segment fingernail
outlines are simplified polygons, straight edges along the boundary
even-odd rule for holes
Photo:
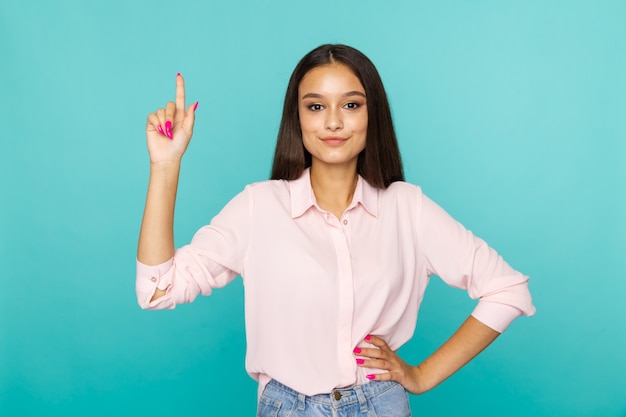
[[[181,73],[179,72],[178,71],[177,76],[181,76]]]
[[[159,125],[157,129],[160,134],[165,135],[165,134],[161,126]]]
[[[370,334],[369,336],[368,334],[365,338],[366,341],[369,341],[371,338]]]
[[[165,126],[166,135],[171,139],[172,139],[172,134],[171,130],[172,124],[170,121],[166,121]]]
[[[360,365],[364,364],[364,360],[362,359],[356,359],[356,363]]]
[[[194,106],[194,110],[193,108],[194,112],[195,112],[198,106],[199,102],[197,101]]]
[[[366,374],[366,378],[370,380],[373,380],[377,377],[376,376],[372,374],[368,374],[367,376]]]
[[[353,350],[353,352],[358,354],[361,353],[361,349],[357,347]]]

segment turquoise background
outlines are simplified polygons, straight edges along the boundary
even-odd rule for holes
[[[622,1],[274,1],[3,1],[0,7],[0,121],[0,416],[252,416],[255,410],[256,385],[244,371],[245,346],[241,281],[173,311],[147,312],[137,307],[134,290],[136,244],[148,179],[148,161],[144,133],[146,115],[173,98],[176,72],[186,76],[189,102],[200,101],[194,138],[184,159],[176,216],[176,244],[182,245],[247,183],[268,177],[287,79],[300,57],[323,42],[343,42],[363,50],[379,68],[390,98],[408,181],[422,185],[427,194],[494,247],[515,267],[529,274],[538,315],[520,319],[482,355],[435,390],[411,400],[414,415],[515,416],[626,416],[626,163],[626,2]],[[427,293],[414,339],[400,351],[407,361],[417,364],[446,339],[471,311],[474,301],[434,279]]]

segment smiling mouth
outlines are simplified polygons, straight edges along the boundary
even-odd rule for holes
[[[330,136],[326,137],[320,138],[322,141],[328,145],[333,146],[339,146],[348,140],[348,138],[346,138],[335,136]]]

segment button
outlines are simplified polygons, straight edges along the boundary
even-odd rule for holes
[[[344,225],[347,225],[348,224],[348,220],[346,219],[344,219],[343,222]]]
[[[152,277],[151,280],[153,282],[157,282],[157,278],[156,277]]]
[[[334,395],[334,399],[338,401],[342,398],[342,394],[338,391],[335,391],[333,395]]]

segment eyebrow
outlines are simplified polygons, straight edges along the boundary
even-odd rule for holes
[[[359,91],[350,91],[343,94],[343,97],[360,96],[364,98],[366,98],[365,94]],[[316,93],[306,93],[302,98],[302,99],[313,98],[323,98],[323,95]]]

